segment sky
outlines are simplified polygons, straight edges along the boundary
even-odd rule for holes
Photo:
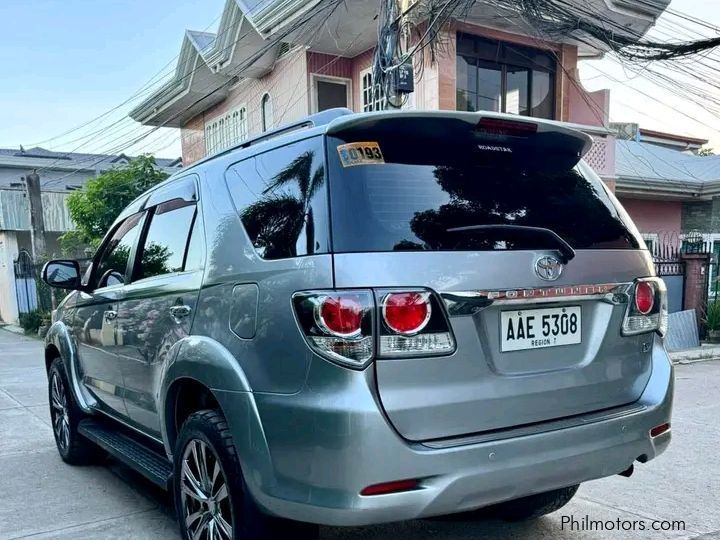
[[[145,130],[127,119],[126,113],[172,72],[186,28],[215,31],[225,0],[0,0],[0,147],[12,148],[40,146],[54,150],[88,152],[153,152],[162,157],[180,157],[179,130],[161,129],[128,149],[122,146]],[[710,145],[720,152],[720,119],[701,106],[693,104],[659,88],[611,59],[581,62],[580,77],[584,86],[591,91],[606,88],[611,90],[611,121],[639,122],[643,127],[711,139]],[[676,10],[694,15],[720,27],[720,0],[673,0],[671,6]],[[64,136],[60,135],[105,113],[104,117],[95,123]],[[660,24],[653,35],[668,40],[668,26]],[[134,100],[121,106],[132,95]]]
[[[31,147],[36,143],[56,136],[115,107],[131,96],[179,54],[185,28],[200,30],[217,28],[225,0],[0,0],[0,148]],[[98,145],[100,150],[113,148],[135,132],[128,120]],[[78,132],[67,137],[39,145],[46,148],[62,142],[57,150],[72,151],[86,141],[70,142],[84,132]],[[167,129],[152,137],[158,149],[165,143],[172,143],[180,131]],[[180,144],[176,142],[158,154],[163,157],[180,157]],[[126,106],[105,118],[105,125],[124,117],[130,107]],[[82,152],[93,147],[86,144],[78,149]],[[175,61],[162,72],[168,75]]]
[[[710,139],[709,147],[714,147],[716,153],[720,153],[720,118],[701,106],[662,89],[610,58],[581,62],[579,69],[581,82],[587,90],[611,89],[610,121],[638,123],[645,128]],[[686,29],[703,31],[707,37],[718,37],[712,31],[678,19],[664,15],[654,29],[648,33],[648,37],[664,41],[686,39],[694,34]],[[670,7],[674,10],[700,18],[708,24],[720,27],[720,0],[672,0]],[[694,57],[683,64],[691,70],[700,57]],[[720,101],[720,89],[714,89],[713,96]],[[713,52],[720,60],[720,48]],[[679,28],[677,22],[681,23],[687,28]],[[714,66],[720,68],[720,62]],[[702,61],[709,64],[708,60]]]

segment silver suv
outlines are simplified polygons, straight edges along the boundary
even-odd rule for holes
[[[75,261],[51,261],[43,271],[47,284],[74,290],[57,310],[45,345],[52,418],[58,450],[67,463],[80,464],[108,453],[174,493],[183,538],[257,539],[317,535],[317,524],[356,526],[491,508],[494,515],[510,519],[533,518],[558,509],[570,500],[581,482],[617,474],[631,475],[634,463],[652,460],[669,445],[673,373],[662,339],[667,325],[666,292],[641,237],[613,195],[581,159],[592,143],[588,136],[557,123],[489,113],[409,112],[358,114],[333,109],[265,134],[183,170],[137,199],[116,220],[84,276]]]

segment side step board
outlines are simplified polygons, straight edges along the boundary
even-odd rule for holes
[[[79,433],[108,452],[108,453],[163,489],[171,490],[173,476],[173,467],[166,457],[161,455],[134,439],[108,426],[102,422],[94,419],[85,419],[80,422],[78,426]]]

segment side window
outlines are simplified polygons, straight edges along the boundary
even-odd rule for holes
[[[116,232],[105,248],[94,275],[97,280],[97,288],[116,285],[124,283],[129,259],[133,247],[136,243],[140,233],[143,213],[138,213],[125,221]]]
[[[186,254],[184,268],[185,271],[198,270],[203,268],[204,258],[204,248],[205,242],[204,231],[201,218],[198,211],[196,212]]]
[[[316,137],[274,149],[231,166],[226,173],[226,181],[233,200],[248,235],[260,257],[270,260],[329,252],[329,235],[328,212],[324,151],[321,137]]]
[[[195,204],[180,199],[176,199],[159,205],[154,210],[143,247],[137,274],[137,280],[176,272],[184,271],[184,260],[190,232],[196,210]]]

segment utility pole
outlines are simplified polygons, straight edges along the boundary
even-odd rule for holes
[[[407,23],[409,13],[420,4],[422,0],[381,0],[379,17],[378,42],[373,63],[373,72],[372,76],[375,91],[379,91],[385,109],[401,109],[414,89],[414,62],[412,56],[407,56],[405,52],[409,50],[410,38]]]
[[[41,194],[40,177],[34,169],[33,172],[25,177],[28,198],[30,211],[31,233],[31,245],[33,260],[35,265],[44,260],[46,253],[45,230]]]

